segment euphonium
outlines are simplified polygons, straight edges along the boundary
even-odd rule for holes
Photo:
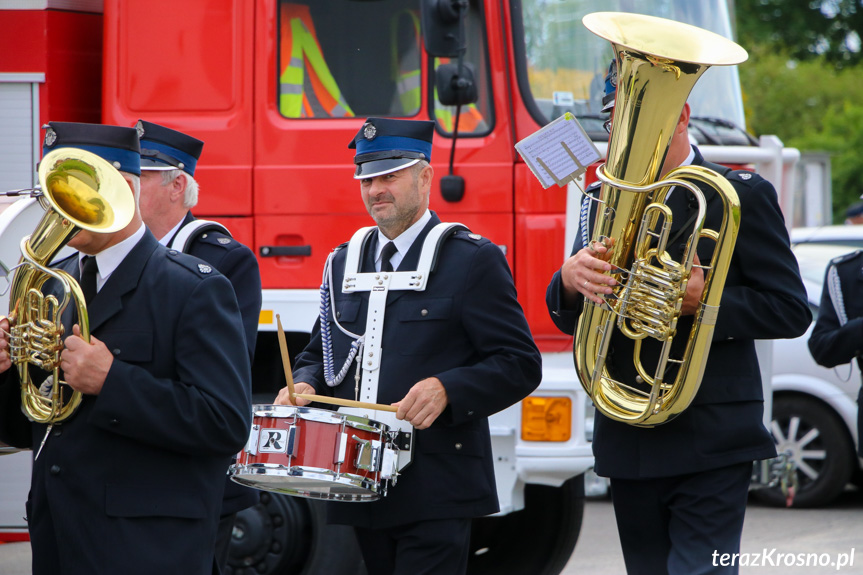
[[[10,293],[10,356],[20,375],[22,408],[30,419],[39,423],[58,423],[72,415],[82,400],[80,392],[65,393],[59,375],[59,358],[64,330],[60,319],[71,299],[75,301],[82,338],[89,342],[89,324],[85,300],[79,285],[71,275],[62,270],[48,269],[48,265],[61,249],[82,229],[97,233],[110,233],[122,229],[131,221],[135,208],[132,191],[120,172],[104,159],[88,151],[74,148],[60,148],[45,155],[40,164],[38,174],[42,192],[39,199],[46,212],[32,234],[21,240],[21,258],[15,272]],[[30,364],[50,373],[50,388],[43,394],[31,378]],[[62,301],[53,295],[43,295],[41,287],[50,278],[56,279],[63,290]]]
[[[745,50],[730,40],[699,28],[659,18],[626,13],[595,13],[585,16],[582,23],[595,34],[612,42],[617,63],[618,78],[613,127],[606,162],[597,172],[602,183],[592,239],[613,245],[609,261],[618,284],[602,306],[586,301],[575,332],[574,353],[578,377],[599,411],[610,419],[649,428],[667,422],[689,406],[700,386],[716,321],[719,304],[739,227],[740,209],[736,191],[724,177],[701,166],[678,167],[667,174],[665,180],[657,182],[675,127],[693,85],[710,65],[734,65],[747,59]],[[712,261],[705,265],[705,288],[682,357],[671,358],[671,349],[676,333],[682,303],[693,266],[697,244],[702,237],[715,242]],[[697,215],[680,264],[665,251],[673,216],[664,199],[676,185],[679,194],[689,190],[699,202]],[[614,328],[633,341],[636,382],[615,381],[605,364]],[[694,182],[714,188],[724,207],[720,230],[704,229],[706,197]],[[642,341],[649,336],[660,342],[661,352],[654,372],[648,372],[641,360]],[[677,366],[673,381],[666,381],[666,368]]]

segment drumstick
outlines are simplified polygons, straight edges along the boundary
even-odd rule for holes
[[[280,346],[282,359],[287,385],[289,392],[289,396],[292,400],[296,396],[294,388],[294,384],[292,374],[289,355],[287,347],[285,335],[281,324],[279,314],[276,314],[278,333],[278,338]]]
[[[389,405],[371,403],[348,400],[326,396],[321,396],[310,394],[297,394],[294,390],[294,386],[287,347],[283,330],[280,320],[279,314],[276,314],[279,340],[288,389],[291,399],[298,398],[325,403],[344,406],[393,412],[397,412],[397,407]]]
[[[392,412],[397,412],[398,408],[394,406],[390,405],[370,403],[325,396],[310,394],[295,394],[293,397],[305,399],[318,402],[344,406]]]

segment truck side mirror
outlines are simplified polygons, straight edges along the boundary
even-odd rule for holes
[[[435,79],[438,99],[443,106],[460,106],[478,102],[478,95],[473,66],[465,61],[461,66],[455,63],[442,64],[435,70]]]
[[[464,20],[464,14],[468,8],[468,0],[422,0],[421,11],[421,24],[426,52],[431,56],[455,58],[464,49],[462,29]]]

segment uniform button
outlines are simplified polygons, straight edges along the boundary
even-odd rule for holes
[[[422,309],[421,312],[420,312],[423,317],[427,316],[429,312],[428,311],[427,309]]]
[[[62,430],[61,428],[57,428],[53,431],[52,435],[56,437],[62,435]]]
[[[208,236],[208,234],[207,233],[203,233],[201,237],[202,239],[206,239]]]
[[[120,355],[121,351],[119,348],[116,348],[112,350],[113,355],[117,356]]]
[[[60,466],[56,465],[52,465],[50,469],[50,474],[55,476],[60,474],[61,470]]]
[[[456,443],[455,445],[455,449],[457,450],[461,450],[463,446],[462,443]]]
[[[336,313],[336,318],[340,318],[341,317],[341,313],[342,312],[338,311]]]
[[[643,383],[644,383],[644,379],[639,375],[638,374],[635,378],[635,382],[640,384]]]
[[[119,424],[119,423],[118,419],[112,419],[109,421],[110,425],[115,426]]]
[[[474,415],[474,411],[473,410],[469,410],[467,413],[469,417],[470,416]]]

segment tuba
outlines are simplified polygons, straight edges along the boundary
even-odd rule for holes
[[[586,300],[574,337],[574,357],[578,378],[600,412],[611,419],[641,427],[653,427],[673,419],[689,406],[698,391],[706,363],[720,301],[739,226],[740,210],[737,193],[727,180],[715,172],[697,165],[673,169],[662,182],[657,180],[681,112],[696,81],[710,65],[734,65],[746,60],[746,50],[722,36],[683,23],[637,14],[602,12],[586,15],[582,21],[589,30],[612,43],[617,63],[618,77],[614,122],[605,165],[596,170],[602,183],[592,239],[612,246],[609,262],[618,284],[602,306]],[[665,251],[673,217],[665,199],[675,186],[680,194],[688,189],[698,202],[698,211],[680,264]],[[715,243],[712,261],[705,265],[705,286],[690,334],[677,334],[678,319],[699,242],[703,237]],[[605,364],[614,330],[633,340],[635,382],[616,381]],[[715,190],[723,205],[722,225],[718,231],[704,228],[706,199],[697,182]],[[655,338],[661,351],[653,372],[644,366],[641,357],[644,338]],[[671,357],[674,337],[687,338],[683,357]],[[672,368],[673,379],[666,381],[666,369]]]
[[[124,228],[134,215],[135,205],[131,190],[120,172],[104,159],[88,151],[74,148],[60,148],[45,155],[40,164],[38,173],[41,190],[38,199],[46,212],[32,234],[21,239],[21,257],[12,281],[9,304],[10,332],[10,357],[19,371],[22,409],[31,420],[38,423],[58,423],[70,417],[81,402],[81,392],[64,390],[59,375],[59,365],[64,329],[60,318],[71,300],[75,302],[82,339],[89,342],[89,324],[84,296],[76,280],[67,272],[46,267],[60,251],[81,229],[96,233],[111,233]],[[50,373],[47,386],[43,384],[44,393],[34,382],[30,372],[30,364]],[[58,281],[64,295],[59,301],[56,295],[43,295],[41,287],[51,277]]]

